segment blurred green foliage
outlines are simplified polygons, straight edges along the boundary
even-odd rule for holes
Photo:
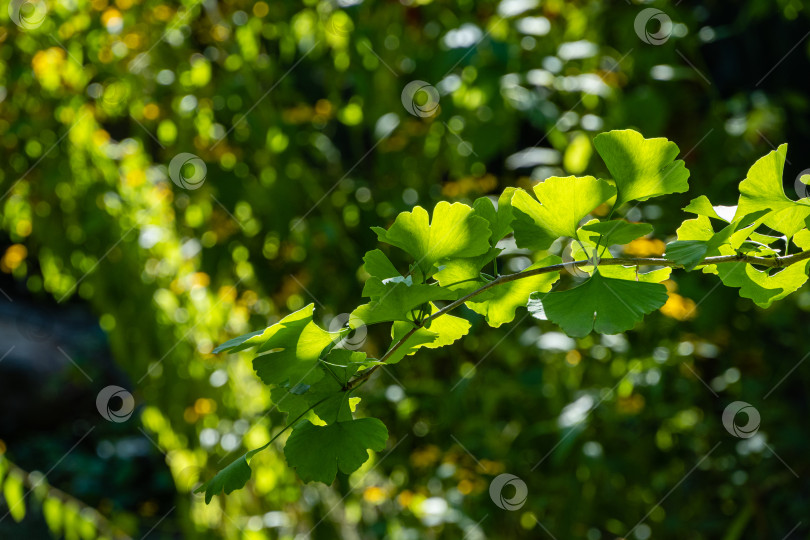
[[[211,355],[213,346],[316,301],[323,327],[360,303],[362,254],[377,244],[369,227],[387,225],[398,212],[440,200],[463,201],[558,174],[607,173],[593,156],[592,135],[605,129],[634,127],[647,137],[665,136],[678,142],[697,191],[718,204],[734,204],[746,167],[781,141],[791,142],[787,180],[805,167],[810,130],[806,90],[807,42],[799,41],[807,22],[806,6],[797,0],[660,4],[675,24],[670,39],[658,46],[644,43],[632,29],[642,6],[620,1],[384,2],[164,2],[157,0],[46,0],[47,14],[25,26],[14,22],[15,2],[0,10],[0,224],[5,234],[0,269],[43,303],[90,306],[108,338],[116,364],[128,375],[138,408],[124,428],[153,442],[163,467],[141,477],[126,456],[101,453],[109,427],[91,436],[95,443],[65,459],[57,487],[78,497],[130,537],[171,538],[445,538],[519,537],[612,538],[633,530],[634,538],[779,538],[807,533],[808,433],[801,423],[810,375],[804,359],[810,294],[806,289],[765,312],[696,273],[671,282],[672,304],[629,335],[574,340],[530,319],[494,331],[470,311],[471,334],[456,347],[418,353],[366,384],[363,401],[389,427],[389,449],[331,488],[301,485],[277,448],[257,456],[249,489],[206,505],[191,489],[245,450],[264,444],[284,419],[252,371],[248,357]],[[50,437],[54,455],[39,461],[30,440],[4,439],[0,448],[23,470],[48,470],[85,430],[74,425]],[[762,413],[761,431],[752,439],[735,439],[722,427],[721,412],[735,399],[753,403]],[[488,493],[489,481],[501,472],[516,474],[529,486],[525,507],[511,513],[495,506]],[[681,214],[650,202],[634,211],[656,223],[656,239],[635,244],[636,255],[660,253]],[[195,154],[206,164],[203,184],[187,190],[170,179],[170,162],[180,153]],[[428,117],[402,101],[402,90],[415,79],[436,87],[439,107]],[[68,364],[63,385],[85,387],[95,397],[102,379],[90,384]],[[374,354],[387,345],[388,336],[371,332],[365,346]],[[85,417],[83,426],[105,423],[98,415]]]

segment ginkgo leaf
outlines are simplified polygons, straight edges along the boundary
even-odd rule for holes
[[[746,177],[739,185],[740,196],[739,200],[738,211],[743,214],[764,210],[769,210],[763,220],[764,224],[771,228],[784,234],[790,238],[805,227],[805,221],[810,215],[810,199],[791,200],[785,195],[782,183],[782,179],[787,150],[787,144],[782,144],[775,150],[762,157],[750,168]]]
[[[425,275],[429,275],[434,264],[448,258],[476,256],[487,252],[490,247],[488,240],[491,234],[487,220],[475,214],[470,206],[460,203],[451,204],[442,201],[435,206],[431,220],[426,210],[418,206],[410,212],[400,213],[388,230],[377,227],[372,228],[377,234],[379,241],[393,245],[410,254]]]
[[[471,325],[466,319],[445,314],[431,322],[429,328],[419,328],[400,346],[387,358],[387,364],[394,364],[402,360],[405,356],[414,354],[419,349],[423,347],[435,349],[451,344],[468,333]],[[408,332],[414,328],[414,324],[410,322],[395,322],[392,327],[392,346],[402,339]],[[431,315],[439,309],[431,303]]]
[[[767,308],[775,301],[782,299],[800,288],[809,279],[807,274],[810,262],[794,264],[778,271],[759,270],[750,265],[742,262],[717,266],[717,273],[723,283],[727,286],[740,288],[740,296],[751,299],[760,307]]]
[[[487,220],[491,231],[490,242],[493,246],[499,241],[512,232],[513,211],[512,211],[511,200],[516,189],[512,187],[506,187],[498,199],[497,209],[491,200],[487,197],[478,198],[473,204],[475,214]]]
[[[585,337],[593,330],[603,334],[616,334],[630,329],[647,314],[658,309],[665,304],[668,298],[666,287],[660,284],[603,277],[598,270],[584,283],[570,290],[543,294],[537,293],[532,295],[529,304],[529,311],[537,318],[546,318],[558,325],[571,337]]]
[[[653,197],[674,193],[681,193],[688,190],[688,179],[690,174],[682,160],[675,160],[679,152],[678,145],[664,138],[656,138],[646,139],[639,133],[633,130],[615,130],[597,135],[594,139],[594,145],[605,163],[612,176],[618,190],[618,194],[615,207],[632,200],[643,201]]]
[[[645,223],[634,223],[623,220],[611,220],[607,221],[589,223],[581,227],[582,230],[596,233],[602,237],[600,245],[605,246],[620,244],[626,244],[637,238],[650,234],[653,230],[652,225]]]
[[[325,423],[351,420],[352,404],[359,402],[359,398],[350,398],[347,394],[346,386],[358,370],[366,363],[366,353],[342,349],[332,349],[323,361],[322,366],[325,375],[317,382],[311,385],[298,385],[292,388],[276,387],[271,392],[271,398],[279,412],[288,412],[288,421],[294,421],[310,411]],[[311,415],[305,416],[311,419]]]
[[[665,267],[646,272],[640,272],[638,266],[608,265],[599,265],[599,272],[603,277],[651,283],[660,283],[670,278],[672,268]]]
[[[548,292],[559,278],[559,272],[550,272],[505,283],[494,287],[466,302],[467,306],[472,310],[484,316],[490,327],[497,327],[514,320],[517,308],[526,306],[530,295],[535,292]],[[540,268],[560,263],[562,259],[555,255],[551,255],[529,266],[524,271]]]
[[[365,271],[371,276],[379,278],[383,280],[401,275],[388,258],[381,250],[375,249],[366,253],[363,259]]]
[[[806,250],[810,249],[810,229],[803,229],[794,235],[792,239],[795,244],[802,250]]]
[[[268,329],[260,336],[263,341],[258,350],[259,354],[253,361],[254,370],[265,384],[283,384],[287,383],[291,386],[298,384],[312,384],[323,376],[323,371],[316,369],[319,357],[326,347],[334,343],[340,336],[339,332],[331,333],[322,329],[312,321],[314,304],[311,304],[289,315]],[[256,340],[259,336],[250,339]]]
[[[212,350],[214,354],[225,351],[235,353],[258,345],[264,342],[262,335],[273,327],[269,327],[264,330],[260,330],[241,335],[225,342]]]
[[[355,420],[334,423],[326,426],[316,426],[308,421],[302,421],[295,426],[285,446],[284,451],[288,464],[296,469],[299,476],[304,482],[317,481],[330,485],[334,480],[338,470],[346,474],[354,472],[369,459],[368,450],[380,451],[384,449],[388,434],[386,427],[380,420],[373,418],[363,418]]]
[[[366,325],[389,321],[402,320],[409,320],[411,311],[432,300],[454,300],[458,295],[454,292],[437,286],[417,284],[409,284],[404,282],[390,283],[384,283],[379,278],[371,277],[366,283],[362,294],[371,298],[371,302],[359,306],[351,313],[350,318],[361,321]]]
[[[503,251],[498,248],[492,248],[488,253],[475,257],[449,260],[444,263],[439,271],[433,276],[443,288],[457,292],[459,297],[478,288],[487,282],[492,277],[485,278],[482,274],[483,268],[493,261]]]
[[[734,218],[738,210],[738,206],[722,206],[712,205],[709,199],[704,194],[691,201],[683,210],[697,215],[701,215],[730,223]]]
[[[248,454],[245,454],[218,472],[213,478],[196,489],[194,493],[200,493],[205,492],[205,500],[206,504],[210,502],[214,495],[224,492],[226,495],[234,491],[244,487],[251,476],[251,470],[248,463]]]
[[[616,194],[615,187],[603,180],[598,180],[592,176],[578,177],[552,177],[533,187],[537,200],[523,190],[516,190],[512,198],[512,206],[515,219],[512,225],[518,247],[539,250],[547,250],[555,240],[561,236],[574,238],[580,222],[593,210]]]
[[[708,245],[706,241],[696,240],[677,240],[666,245],[665,258],[673,261],[683,266],[688,271],[693,270],[697,265],[701,261],[705,258],[708,249]]]

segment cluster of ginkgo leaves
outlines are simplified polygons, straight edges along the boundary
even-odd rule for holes
[[[758,160],[741,183],[738,206],[713,206],[705,195],[694,199],[684,210],[697,216],[684,221],[661,259],[621,257],[621,246],[653,233],[652,225],[613,218],[616,211],[636,201],[687,191],[689,174],[675,144],[663,138],[646,139],[632,129],[599,134],[593,142],[613,178],[552,177],[534,186],[534,193],[507,187],[496,203],[484,196],[472,204],[439,202],[431,215],[421,207],[399,214],[389,229],[373,228],[381,242],[402,250],[413,260],[407,268],[398,269],[381,249],[371,250],[363,258],[367,279],[362,294],[370,300],[353,311],[346,328],[330,333],[313,322],[314,305],[309,305],[265,329],[232,339],[214,351],[234,353],[256,347],[253,367],[260,379],[271,387],[275,407],[288,414],[286,425],[265,446],[247,452],[198,489],[209,503],[214,494],[241,489],[251,476],[250,459],[292,428],[283,451],[303,481],[333,482],[338,470],[350,474],[368,460],[368,450],[382,451],[388,438],[387,428],[377,418],[355,418],[356,390],[381,364],[395,364],[423,347],[436,348],[452,344],[470,331],[467,319],[446,314],[462,304],[484,317],[493,328],[514,320],[517,308],[526,307],[536,318],[550,321],[575,338],[594,332],[614,334],[629,330],[646,315],[662,307],[669,297],[664,282],[674,267],[716,274],[725,285],[740,288],[740,294],[765,308],[796,290],[807,280],[810,261],[810,199],[791,200],[781,186],[786,144]],[[391,323],[392,344],[378,360],[341,346],[348,334],[362,326]],[[530,251],[535,262],[516,274],[497,275],[497,260],[510,234],[518,248]],[[554,292],[563,269],[575,267],[580,278]],[[561,243],[570,241],[574,260],[564,263],[558,254]],[[588,219],[599,208],[606,219]]]

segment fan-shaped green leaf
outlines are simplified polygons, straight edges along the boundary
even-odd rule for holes
[[[611,221],[594,222],[582,226],[581,229],[586,231],[598,233],[602,238],[600,245],[607,246],[619,244],[626,244],[637,238],[650,234],[653,230],[652,225],[645,223],[634,223],[623,220],[609,220]]]
[[[334,343],[340,336],[339,332],[331,333],[322,329],[312,321],[314,305],[311,304],[289,315],[263,332],[258,353],[262,353],[253,360],[253,368],[265,384],[286,384],[293,386],[300,384],[312,384],[323,376],[323,371],[316,369],[319,357],[326,347]],[[256,341],[253,345],[259,344],[257,335]]]
[[[688,191],[689,172],[682,160],[675,160],[679,152],[678,145],[664,138],[645,139],[641,134],[633,130],[614,130],[594,137],[594,145],[608,168],[618,189],[618,194],[615,207],[632,200],[643,201],[657,196]]]
[[[592,211],[601,204],[607,201],[617,193],[614,187],[604,180],[598,180],[592,176],[578,177],[552,177],[534,186],[534,190],[537,200],[523,190],[516,190],[512,199],[513,213],[515,217],[513,224],[516,243],[519,247],[540,250],[547,250],[555,240],[561,236],[574,238],[580,222]]]
[[[391,227],[387,230],[377,227],[373,228],[380,241],[396,246],[410,254],[425,275],[429,275],[434,264],[444,259],[460,257],[470,257],[482,254],[490,249],[489,240],[491,232],[485,219],[475,215],[472,207],[459,203],[450,204],[443,201],[434,206],[432,221],[426,210],[418,206],[411,211],[399,214]]]
[[[787,145],[783,144],[773,151],[761,158],[750,168],[746,177],[739,185],[740,195],[738,210],[739,214],[747,214],[764,210],[768,211],[763,220],[764,224],[771,228],[784,234],[790,238],[805,226],[805,221],[810,215],[810,199],[791,200],[785,195],[782,183],[782,179],[787,150]]]
[[[640,282],[603,277],[598,270],[583,284],[566,291],[543,294],[539,293],[533,294],[529,303],[529,310],[536,318],[546,318],[558,325],[571,337],[584,337],[594,330],[603,334],[616,334],[630,329],[647,314],[663,306],[668,298],[666,287],[657,283]]]
[[[351,318],[359,320],[368,325],[382,322],[399,320],[403,321],[410,320],[410,311],[432,300],[455,300],[458,293],[434,285],[410,284],[406,282],[395,282],[384,283],[379,278],[371,277],[365,284],[363,294],[371,298],[371,302],[357,307],[351,314]]]
[[[308,421],[303,421],[296,425],[287,441],[284,451],[288,464],[296,469],[299,476],[304,482],[317,481],[330,485],[334,480],[338,469],[347,475],[354,472],[368,460],[368,448],[378,452],[384,449],[388,434],[386,427],[380,420],[373,418],[363,418],[355,420],[334,423],[326,426],[316,426]]]
[[[493,327],[498,327],[515,319],[516,308],[526,306],[530,295],[535,292],[548,292],[559,278],[559,272],[550,272],[505,283],[494,287],[466,302],[467,306],[472,310],[484,316],[488,324]],[[551,255],[533,264],[524,270],[525,271],[548,266],[562,262],[558,256]]]

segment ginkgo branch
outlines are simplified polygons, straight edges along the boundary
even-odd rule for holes
[[[346,388],[351,389],[366,380],[384,363],[417,331],[427,323],[455,309],[474,297],[492,288],[502,284],[530,277],[577,267],[594,266],[593,260],[579,260],[581,261],[566,262],[500,276],[440,309],[425,319],[421,324],[417,323],[380,358],[380,364],[375,365],[359,376],[348,383]],[[742,254],[705,257],[697,266],[702,266],[732,263],[745,263],[770,268],[783,268],[810,259],[810,250],[791,255],[771,257],[760,257]],[[597,265],[610,266],[656,266],[676,268],[684,268],[684,265],[662,257],[617,257],[606,259],[600,259]]]

